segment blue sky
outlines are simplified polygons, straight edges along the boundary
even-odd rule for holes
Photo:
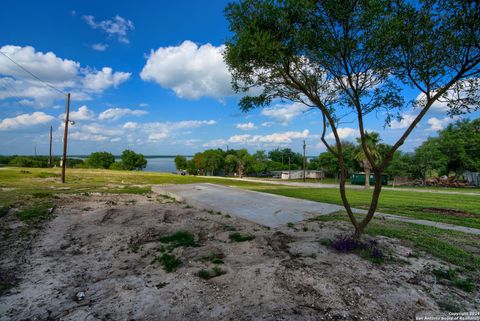
[[[300,152],[303,140],[307,141],[308,155],[317,155],[326,149],[319,141],[321,130],[320,115],[298,104],[277,102],[267,109],[241,113],[238,107],[239,97],[230,90],[230,76],[222,59],[223,44],[229,35],[228,26],[223,14],[227,1],[212,0],[207,2],[190,0],[181,2],[163,1],[18,1],[9,2],[2,1],[0,15],[0,50],[37,75],[63,91],[72,92],[71,117],[76,123],[69,131],[69,154],[83,154],[105,150],[117,154],[127,147],[147,155],[191,154],[209,148],[247,148],[251,150],[289,147]],[[63,131],[62,120],[66,101],[62,95],[36,80],[0,55],[0,154],[33,154],[35,146],[39,155],[48,153],[48,133],[51,125],[54,130],[54,154],[60,154]],[[439,104],[430,111],[401,149],[409,151],[452,121],[445,113],[445,107]],[[393,143],[411,119],[412,111],[406,110],[404,121],[394,123],[392,127],[384,129],[382,114],[367,117],[366,128],[380,132],[385,142]],[[347,118],[341,125],[341,135],[348,140],[355,140],[357,124]],[[408,95],[415,97],[417,93],[409,91]]]

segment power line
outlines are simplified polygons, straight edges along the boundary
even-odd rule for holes
[[[61,90],[57,88],[48,82],[43,80],[31,72],[21,65],[15,61],[10,57],[6,54],[4,52],[0,51],[0,53],[12,62],[17,66],[27,73],[33,77],[37,80],[43,83],[49,87],[66,96],[67,94]]]

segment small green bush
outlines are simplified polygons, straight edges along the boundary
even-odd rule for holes
[[[458,278],[454,280],[453,279],[452,285],[461,289],[466,292],[472,292],[474,291],[476,287],[474,281],[471,279],[464,279]]]
[[[238,232],[234,232],[236,233],[232,233],[229,235],[229,239],[233,242],[240,242],[249,241],[255,239],[255,236],[253,235],[243,235]]]
[[[209,270],[201,269],[201,270],[197,272],[197,276],[203,279],[207,279],[207,280],[221,275],[226,274],[226,271],[223,270],[218,267],[214,267],[213,269]]]
[[[223,257],[224,259],[224,255],[222,254],[211,254],[207,256],[203,256],[201,259],[202,261],[206,261],[210,262],[214,264],[224,264]]]
[[[158,262],[163,266],[164,270],[168,272],[172,272],[176,271],[178,267],[182,265],[182,261],[175,256],[174,255],[166,254],[162,254],[161,256],[157,256],[154,260],[154,262]]]
[[[187,231],[178,231],[173,234],[161,237],[159,241],[163,243],[168,243],[171,245],[171,249],[178,247],[192,247],[197,246],[195,239],[193,234]]]

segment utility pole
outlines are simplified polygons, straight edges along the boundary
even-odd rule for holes
[[[51,125],[50,130],[50,139],[49,156],[49,166],[51,169],[52,165],[52,132],[53,130]]]
[[[64,137],[63,142],[64,143],[63,147],[62,168],[62,175],[61,177],[62,183],[65,183],[65,175],[67,156],[67,146],[68,132],[69,118],[70,98],[70,93],[68,93],[67,96],[65,119]]]
[[[288,160],[288,166],[289,170],[288,168],[289,172],[289,180],[291,177],[291,159],[289,155]]]
[[[303,159],[304,157],[303,162],[303,180],[305,183],[306,179],[306,144],[304,139],[303,144]]]

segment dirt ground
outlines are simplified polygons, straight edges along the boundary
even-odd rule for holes
[[[379,238],[380,246],[395,258],[394,262],[375,264],[355,254],[337,254],[319,241],[346,232],[342,223],[303,222],[291,227],[268,229],[247,221],[231,217],[225,213],[214,213],[188,206],[157,195],[65,195],[58,198],[53,220],[27,243],[14,242],[11,237],[0,241],[2,252],[0,270],[4,275],[17,280],[17,285],[0,295],[0,321],[13,320],[371,320],[410,320],[420,316],[446,315],[439,307],[439,302],[453,302],[461,305],[464,312],[478,310],[479,292],[467,294],[460,290],[437,283],[434,276],[427,271],[429,266],[442,266],[434,259],[422,254],[422,258],[409,256],[412,250],[396,240]],[[198,246],[175,248],[172,253],[182,260],[182,265],[174,272],[167,273],[155,259],[165,247],[158,239],[180,230],[189,231],[195,235]],[[206,280],[196,275],[200,269],[210,269],[217,265],[225,274]],[[242,234],[254,234],[256,239],[237,243],[230,241],[229,236],[234,228]],[[222,258],[223,264],[216,265],[201,258],[214,255]],[[12,219],[6,221],[11,231],[21,228],[21,223]]]

